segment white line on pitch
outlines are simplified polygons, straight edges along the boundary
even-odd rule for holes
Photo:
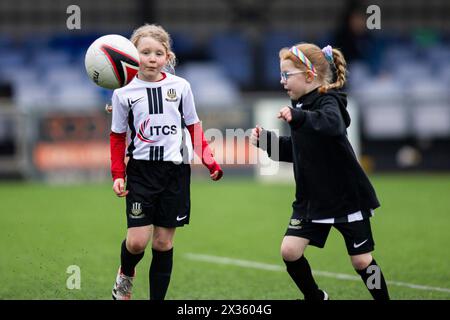
[[[279,265],[269,264],[258,262],[232,258],[215,256],[203,254],[187,253],[185,257],[192,260],[221,264],[232,265],[247,268],[251,268],[263,270],[274,271],[285,271],[285,268]],[[450,293],[450,289],[446,288],[434,287],[422,285],[412,284],[403,282],[395,281],[387,281],[387,284],[405,287],[422,290],[433,291],[438,291],[443,292]],[[358,276],[339,273],[330,272],[326,271],[313,271],[314,275],[344,280],[357,281],[361,281],[361,278]]]

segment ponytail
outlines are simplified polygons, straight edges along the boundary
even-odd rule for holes
[[[346,81],[347,68],[346,70],[347,65],[344,57],[341,51],[337,49],[334,48],[332,49],[333,61],[336,71],[336,82],[324,85],[323,85],[319,88],[319,92],[322,93],[326,93],[328,90],[333,89],[339,89],[343,87]]]

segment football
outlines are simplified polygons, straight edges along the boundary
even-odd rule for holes
[[[135,76],[139,68],[139,55],[137,49],[130,40],[120,35],[110,34],[101,37],[95,40],[89,47],[85,56],[85,68],[91,80],[98,86],[108,89],[114,89],[122,87],[128,84]]]

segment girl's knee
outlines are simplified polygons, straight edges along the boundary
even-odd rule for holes
[[[367,268],[369,266],[373,259],[371,253],[366,253],[364,254],[350,256],[352,265],[353,265],[354,269],[359,270],[363,270]]]
[[[134,254],[138,254],[144,252],[147,245],[147,241],[145,239],[133,238],[127,240],[127,249],[130,253]]]
[[[157,238],[153,240],[152,247],[154,250],[161,251],[166,251],[170,250],[173,246],[173,241],[169,239],[159,239]]]
[[[286,261],[294,261],[299,259],[303,254],[303,249],[299,247],[289,243],[283,243],[281,247],[281,252],[282,258]]]

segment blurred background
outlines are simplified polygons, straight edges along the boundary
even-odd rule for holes
[[[174,50],[178,58],[176,73],[191,82],[201,120],[205,129],[251,128],[260,120],[253,110],[261,103],[274,101],[274,113],[283,104],[289,103],[279,82],[279,67],[278,52],[280,48],[304,41],[324,46],[328,44],[343,50],[349,64],[348,90],[353,112],[353,126],[352,139],[365,169],[369,171],[450,171],[450,3],[444,0],[342,1],[255,1],[192,0],[151,1],[137,0],[111,2],[106,0],[53,1],[49,0],[2,0],[0,6],[0,179],[45,179],[53,181],[96,180],[109,179],[108,137],[110,116],[103,112],[105,103],[109,103],[112,92],[96,87],[87,77],[84,67],[84,55],[88,46],[100,35],[115,33],[129,37],[135,28],[146,22],[162,24],[172,36]],[[78,5],[81,11],[81,29],[68,30],[66,22],[73,12],[65,12],[70,5]],[[374,12],[367,13],[368,6],[376,4],[380,9],[380,29],[368,29],[366,23]],[[254,165],[231,165],[226,165],[229,175],[255,175]],[[243,141],[235,143],[233,150],[245,153],[249,145]],[[269,128],[276,124],[260,123]],[[215,151],[225,154],[229,149]]]
[[[111,189],[109,139],[111,116],[104,111],[105,104],[110,102],[112,91],[99,88],[85,75],[84,56],[87,48],[99,36],[114,33],[129,37],[134,29],[145,23],[160,23],[173,37],[173,48],[178,58],[176,73],[190,81],[203,128],[223,135],[239,127],[241,133],[257,124],[288,134],[288,128],[276,118],[276,111],[290,102],[279,82],[279,49],[304,41],[341,48],[349,64],[347,90],[352,121],[348,135],[376,191],[382,205],[371,222],[376,242],[376,260],[383,268],[393,299],[450,299],[450,251],[444,249],[450,242],[450,47],[450,0],[329,1],[325,0],[235,0],[133,0],[121,1],[99,0],[0,0],[0,244],[1,299],[109,299],[119,260],[120,244],[125,234],[124,199],[115,197]],[[269,175],[263,176],[260,165],[255,165],[255,148],[244,138],[230,135],[222,145],[214,138],[212,144],[217,159],[223,163],[225,177],[216,184],[208,180],[208,171],[200,165],[193,166],[191,225],[177,231],[174,269],[167,299],[295,299],[301,296],[285,271],[279,252],[279,246],[289,220],[295,190],[291,165],[283,164]],[[326,288],[332,299],[371,299],[349,263],[343,240],[337,232],[331,232],[325,249],[309,249],[307,254],[320,286]],[[148,270],[151,252],[137,267],[134,298],[148,299]],[[67,285],[72,265],[81,269],[81,288]],[[68,29],[75,11],[66,11],[72,4],[81,9],[80,29]],[[380,17],[375,11],[367,12],[369,5],[378,5]]]

